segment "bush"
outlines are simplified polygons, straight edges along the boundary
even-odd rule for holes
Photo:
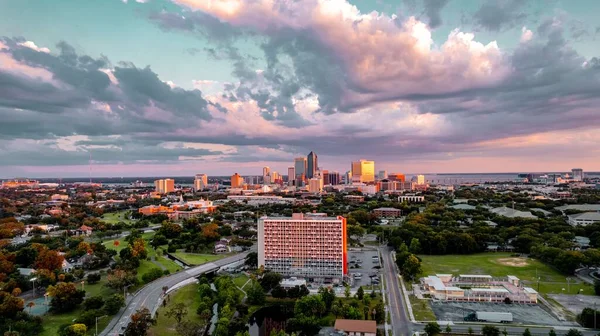
[[[101,279],[101,274],[99,273],[91,273],[87,275],[87,280],[89,284],[94,284],[98,283]]]
[[[143,283],[148,283],[153,281],[163,276],[163,271],[158,268],[153,268],[150,270],[142,275],[142,280],[145,282]]]
[[[106,299],[103,310],[109,315],[113,315],[117,313],[120,309],[122,307],[125,305],[125,301],[123,296],[120,294],[113,294]]]
[[[83,301],[83,305],[85,309],[86,310],[90,310],[99,309],[104,305],[104,301],[102,297],[100,296],[94,296],[88,298]]]

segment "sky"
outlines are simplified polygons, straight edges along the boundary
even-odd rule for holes
[[[322,169],[348,171],[352,160],[374,159],[377,170],[408,173],[450,173],[566,171],[576,167],[600,172],[600,25],[595,14],[600,12],[600,1],[592,0],[115,0],[93,1],[63,0],[0,0],[0,178],[25,177],[82,177],[90,174],[97,176],[183,176],[204,173],[211,175],[260,175],[264,165],[285,175],[294,158],[316,152]]]

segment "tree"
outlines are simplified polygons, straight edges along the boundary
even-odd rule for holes
[[[572,328],[567,332],[565,336],[583,336],[583,334],[577,329]]]
[[[83,302],[85,295],[85,291],[78,289],[74,283],[70,282],[68,283],[64,282],[60,282],[53,286],[49,286],[47,289],[48,294],[52,297],[50,304],[51,310],[55,312],[65,312],[70,311],[76,308],[79,304]]]
[[[600,281],[595,281],[594,284],[594,291],[596,295],[600,295]]]
[[[142,281],[143,279],[144,283],[148,283],[153,281],[163,276],[163,272],[161,269],[157,268],[152,268],[147,272],[142,275]]]
[[[450,334],[452,331],[452,329],[448,323],[445,329],[445,333]]]
[[[201,233],[203,238],[207,241],[214,241],[219,240],[220,236],[218,232],[219,226],[215,223],[210,223],[202,226]]]
[[[286,298],[287,296],[287,290],[282,287],[278,285],[271,290],[271,295],[275,298]]]
[[[113,315],[117,313],[119,311],[121,307],[125,306],[125,301],[124,297],[120,294],[113,294],[107,298],[104,304],[104,311],[109,315]]]
[[[127,271],[119,269],[115,269],[107,275],[107,281],[106,286],[119,290],[122,290],[126,286],[131,285],[137,283],[137,279],[136,275],[132,272]]]
[[[334,292],[332,288],[321,287],[320,289],[319,287],[319,294],[321,298],[325,305],[326,309],[327,312],[331,311],[332,305],[336,297]]]
[[[87,281],[89,284],[93,284],[98,283],[101,279],[101,274],[99,273],[89,273],[87,276]]]
[[[188,312],[185,304],[180,302],[173,305],[165,315],[166,316],[170,318],[174,318],[177,322],[178,324],[181,323],[182,319],[186,316]]]
[[[425,333],[426,332],[428,336],[432,336],[439,335],[441,332],[441,328],[437,322],[428,322],[424,328]]]
[[[138,310],[133,314],[131,316],[131,320],[127,326],[125,332],[125,336],[146,336],[148,330],[151,326],[155,324],[155,320],[151,316],[150,311],[145,307]]]
[[[19,312],[23,311],[24,307],[24,303],[23,299],[15,297],[9,293],[0,290],[0,316],[10,318],[14,318]]]
[[[549,333],[549,336],[557,336],[557,335],[554,329],[551,329]]]
[[[525,336],[532,336],[531,331],[530,332],[529,328],[526,328],[523,333],[522,335]]]
[[[384,305],[382,301],[379,301],[375,307],[375,311],[376,313],[375,315],[375,319],[379,325],[384,323],[386,318],[385,313],[385,309]]]
[[[176,332],[181,336],[201,336],[205,333],[204,332],[205,325],[198,323],[190,321],[184,321],[182,322],[177,324],[176,328]]]
[[[91,296],[93,297],[86,298],[83,302],[83,306],[85,310],[100,309],[104,304],[104,299],[100,296]]]
[[[87,333],[87,326],[84,324],[79,323],[68,326],[62,330],[61,336],[85,336]]]
[[[350,287],[349,286],[345,286],[345,289],[344,294],[346,298],[349,298],[351,294],[350,289]]]
[[[359,286],[359,289],[357,291],[357,297],[360,301],[361,300],[364,298],[364,290],[362,286]]]
[[[31,309],[35,306],[35,302],[31,301],[27,303],[27,307],[29,308],[29,314],[31,314]]]
[[[146,259],[147,257],[147,251],[145,245],[145,240],[142,238],[138,238],[133,241],[132,248],[132,256],[141,259]]]
[[[411,242],[410,243],[409,251],[414,254],[417,254],[421,252],[421,246],[420,242],[418,238],[412,238]]]
[[[503,336],[508,336],[508,332],[506,328],[503,328],[502,333]]]
[[[498,336],[500,335],[500,331],[497,327],[490,325],[485,325],[482,329],[482,335],[485,336]]]
[[[34,265],[34,269],[46,269],[52,271],[58,270],[62,268],[63,260],[64,262],[64,257],[60,255],[57,251],[46,249],[41,250],[35,260]]]
[[[247,256],[245,260],[245,265],[253,269],[257,268],[258,266],[258,256],[257,252],[250,252]]]
[[[320,296],[306,296],[296,301],[294,309],[294,314],[298,316],[299,315],[303,315],[309,317],[321,317],[325,314],[326,309],[325,305]]]
[[[469,327],[467,332],[469,335],[473,335],[474,333],[473,329],[471,328],[473,327]]]
[[[265,291],[269,291],[279,284],[281,282],[282,278],[281,274],[273,272],[266,272],[260,280],[261,285]]]
[[[247,293],[248,303],[252,305],[263,305],[266,299],[266,296],[264,290],[261,285],[253,281],[250,287],[247,291]]]
[[[402,270],[402,274],[406,281],[413,281],[422,271],[421,265],[421,261],[414,255],[411,254],[406,260],[403,265]]]

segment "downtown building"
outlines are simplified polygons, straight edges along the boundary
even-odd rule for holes
[[[279,273],[286,277],[295,277],[304,278],[309,281],[329,283],[340,283],[348,273],[347,260],[346,218],[340,216],[336,217],[325,217],[320,215],[295,213],[290,217],[261,217],[258,222],[258,267],[263,266],[267,270]]]
[[[154,181],[155,188],[155,192],[162,194],[167,194],[175,191],[174,180],[172,179],[162,179],[158,180]]]

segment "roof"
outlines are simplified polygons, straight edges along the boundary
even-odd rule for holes
[[[401,211],[400,209],[389,207],[383,207],[375,209],[372,211]]]
[[[356,320],[340,319],[336,319],[334,327],[337,330],[342,330],[348,332],[352,332],[371,333],[375,334],[377,329],[376,321],[370,320]]]
[[[534,219],[538,217],[534,215],[530,212],[521,211],[504,206],[504,207],[495,208],[490,210],[491,212],[501,216],[512,218],[518,217],[525,218],[532,218]]]
[[[471,291],[476,292],[480,292],[497,293],[509,293],[509,291],[507,289],[503,288],[472,288]]]
[[[532,294],[537,294],[538,292],[532,288],[528,287],[524,287],[523,289],[525,293]]]
[[[600,221],[600,212],[586,212],[584,213],[576,214],[569,216],[570,219],[581,220],[587,220],[596,221]]]
[[[475,210],[476,208],[477,207],[467,204],[462,203],[460,204],[456,204],[451,206],[451,208],[457,209],[460,210]]]
[[[79,230],[84,231],[91,231],[94,230],[90,227],[85,225],[82,225],[79,229]]]
[[[532,208],[529,210],[533,211],[540,212],[544,214],[545,215],[549,215],[553,214],[549,211],[539,208]]]
[[[490,275],[474,275],[464,274],[460,274],[459,277],[463,278],[492,278],[492,276]]]
[[[600,211],[600,204],[570,204],[572,205],[567,205],[555,208],[561,211],[569,210],[590,211]]]

